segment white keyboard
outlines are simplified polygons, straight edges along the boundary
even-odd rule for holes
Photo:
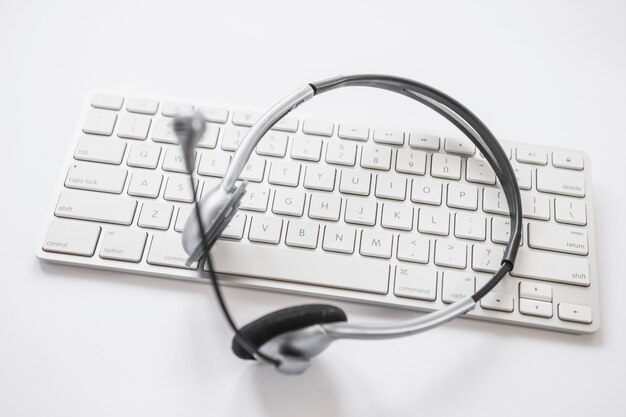
[[[299,115],[282,119],[262,140],[241,177],[250,182],[241,207],[212,250],[216,269],[224,283],[428,311],[435,310],[470,293],[487,281],[499,265],[509,231],[507,203],[491,169],[469,140],[408,130],[382,128],[305,118]],[[197,263],[187,268],[180,233],[192,207],[193,192],[171,124],[178,110],[193,106],[203,112],[208,128],[196,154],[195,169],[198,197],[219,182],[242,138],[261,113],[236,106],[208,105],[181,100],[114,93],[95,93],[88,98],[67,156],[37,246],[37,257],[49,261],[178,279],[207,281]],[[590,164],[587,154],[577,151],[503,141],[517,174],[524,208],[524,238],[512,276],[507,276],[467,317],[576,333],[590,333],[599,329],[599,301]]]

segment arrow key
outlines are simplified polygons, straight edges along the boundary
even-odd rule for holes
[[[483,297],[480,301],[480,304],[483,309],[499,311],[506,312],[513,312],[514,308],[514,300],[512,296],[505,294],[490,292]]]
[[[520,282],[519,287],[519,294],[520,298],[524,298],[548,302],[552,302],[552,287],[548,285],[529,282]]]
[[[564,303],[560,303],[558,306],[558,316],[561,320],[574,322],[588,324],[592,324],[592,311],[590,307],[579,305],[568,304]]]
[[[519,298],[519,310],[521,314],[541,317],[550,318],[553,316],[552,303],[541,301],[532,300],[523,298]]]

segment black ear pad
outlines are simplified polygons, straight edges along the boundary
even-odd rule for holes
[[[250,343],[255,347],[258,348],[271,339],[281,334],[300,329],[317,324],[347,321],[347,317],[343,310],[332,305],[318,304],[311,304],[286,308],[268,314],[248,324],[240,329],[240,334]],[[255,359],[244,348],[235,337],[232,342],[232,350],[239,358],[246,359]]]

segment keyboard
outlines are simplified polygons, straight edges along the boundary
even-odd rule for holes
[[[298,114],[283,118],[260,142],[240,178],[249,182],[242,205],[211,250],[216,271],[224,284],[433,312],[475,291],[497,270],[509,233],[507,202],[493,172],[471,142],[460,135],[434,134],[415,129],[382,127],[311,118]],[[261,114],[259,110],[161,97],[113,92],[95,92],[87,98],[44,221],[35,254],[42,260],[153,276],[207,282],[203,263],[186,266],[187,255],[181,245],[181,232],[195,200],[219,183],[244,136]],[[523,204],[523,239],[514,270],[465,317],[573,333],[591,333],[599,329],[599,301],[590,164],[589,156],[580,151],[505,141],[501,142],[515,169]],[[195,155],[193,190],[171,123],[179,111],[193,107],[202,113],[208,126]]]

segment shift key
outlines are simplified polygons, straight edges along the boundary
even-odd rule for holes
[[[115,197],[97,193],[68,191],[61,193],[55,209],[55,216],[60,217],[127,225],[132,223],[137,204],[136,200],[128,198]]]
[[[567,255],[534,250],[523,247],[519,249],[514,268],[510,273],[512,276],[535,279],[539,280],[584,286],[590,286],[590,268],[588,260],[584,257]]]

